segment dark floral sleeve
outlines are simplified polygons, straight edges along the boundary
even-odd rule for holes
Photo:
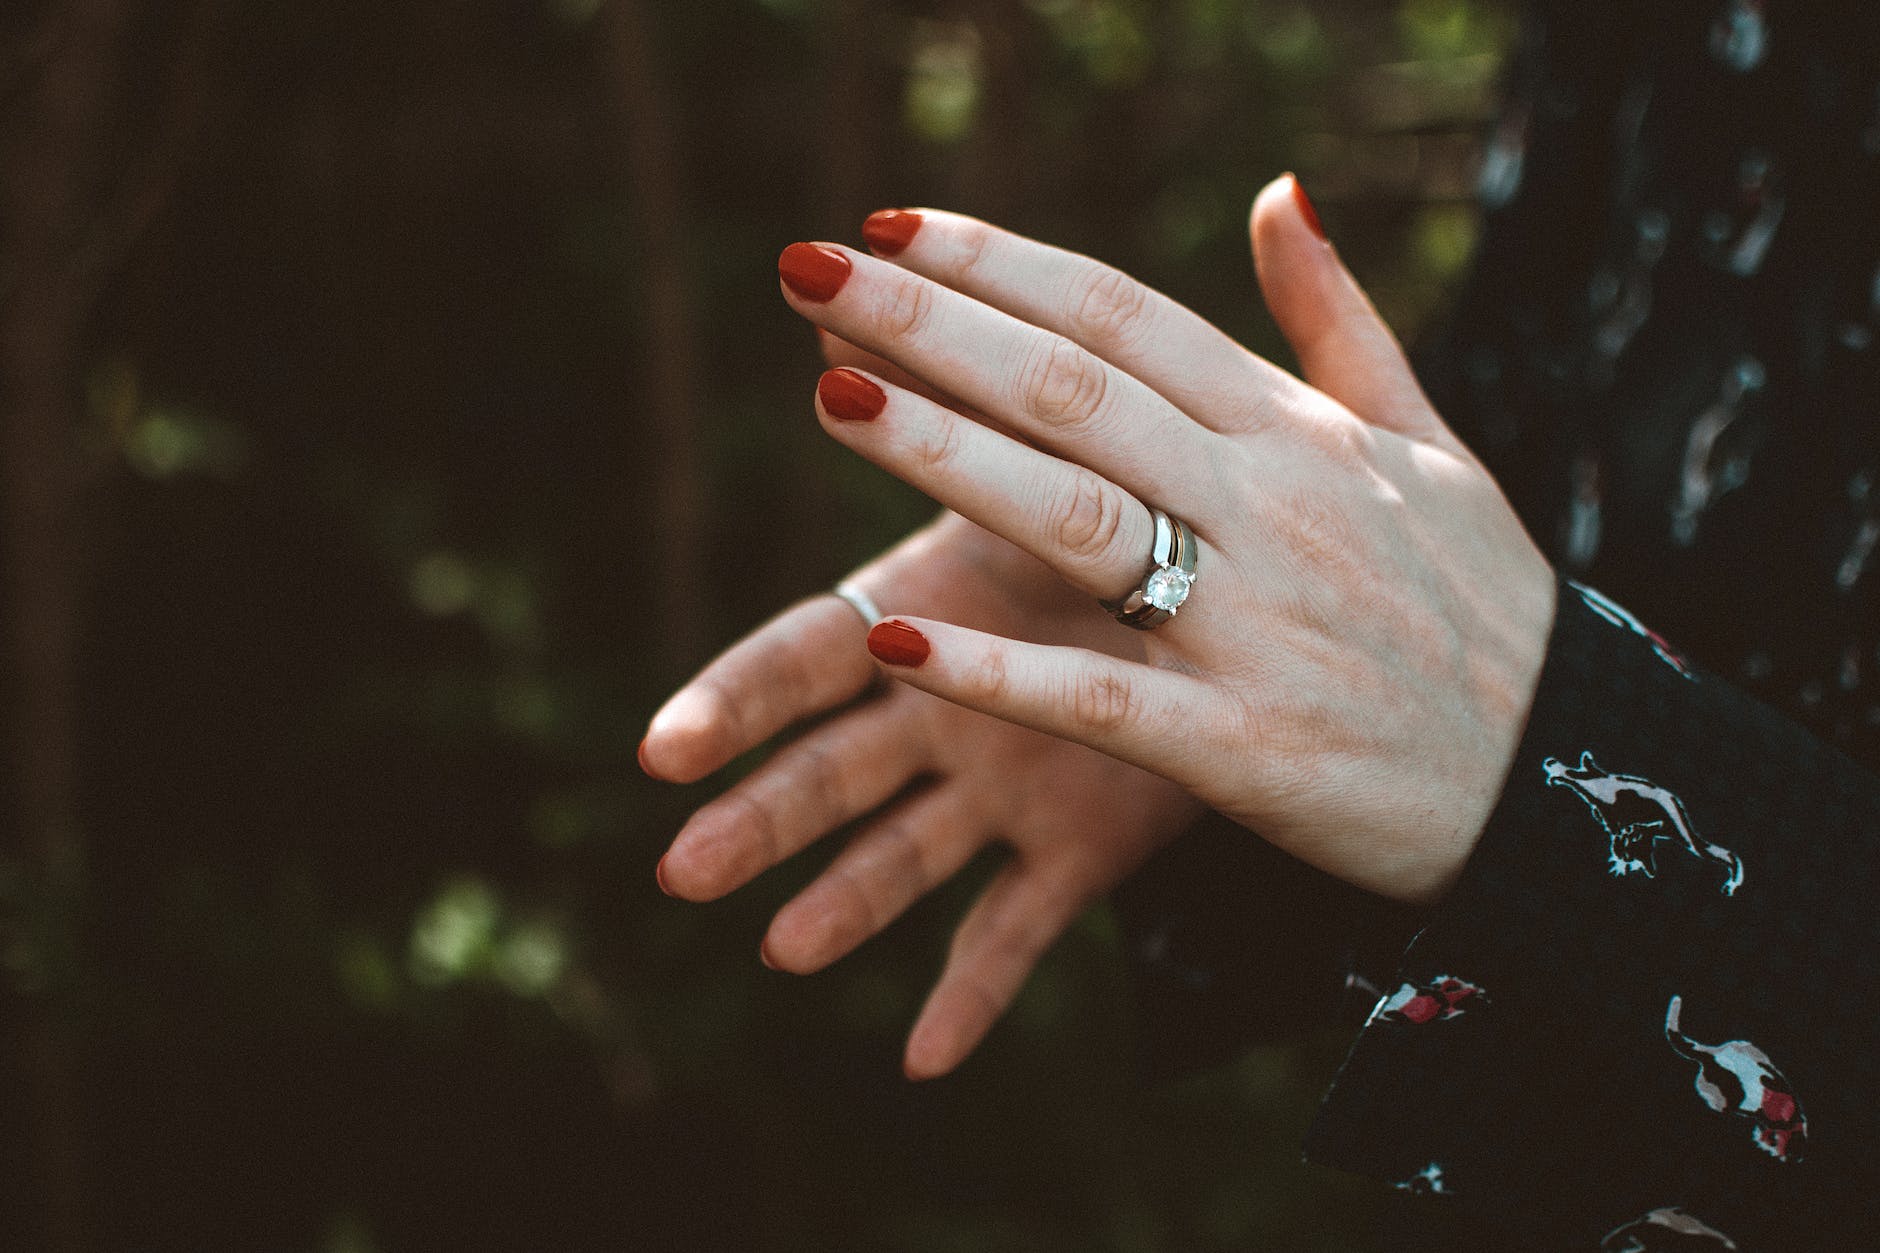
[[[1880,1128],[1880,779],[1779,714],[1695,667],[1608,597],[1568,580],[1532,714],[1499,803],[1461,880],[1405,951],[1394,982],[1379,997],[1308,1137],[1307,1157],[1495,1217],[1524,1248],[1809,1250],[1875,1247]]]

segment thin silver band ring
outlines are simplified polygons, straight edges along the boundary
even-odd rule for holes
[[[867,627],[871,629],[883,619],[884,615],[869,595],[855,583],[846,579],[833,589],[834,595],[848,604],[860,615]]]

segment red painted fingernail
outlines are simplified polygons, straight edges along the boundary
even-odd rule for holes
[[[1307,224],[1320,239],[1329,242],[1328,237],[1315,208],[1296,175],[1288,174],[1292,187],[1292,192],[1298,212]]]
[[[909,245],[921,226],[923,219],[918,212],[889,209],[875,212],[866,219],[862,227],[863,237],[873,251],[883,256],[891,257],[899,254]]]
[[[656,866],[655,874],[656,880],[661,891],[668,896],[676,896],[669,884],[665,870],[666,858],[662,857]]]
[[[642,771],[652,777],[653,772],[647,760],[646,741],[644,737],[637,748],[636,757]]]
[[[830,247],[807,243],[793,243],[783,250],[778,262],[780,278],[801,299],[819,303],[829,301],[839,292],[851,273],[851,263],[846,255]]]
[[[919,667],[930,655],[930,644],[926,637],[910,625],[895,619],[887,619],[875,625],[867,635],[867,647],[873,656],[886,664],[904,667]]]
[[[860,422],[873,421],[882,411],[888,399],[882,389],[870,380],[850,369],[840,368],[826,371],[818,382],[818,396],[826,410],[834,417],[843,421]]]

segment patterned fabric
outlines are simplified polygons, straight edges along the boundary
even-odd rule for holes
[[[1128,886],[1118,903],[1138,964],[1151,1069],[1180,1069],[1313,1025],[1336,1005],[1365,1026],[1309,1140],[1308,1155],[1430,1197],[1424,1208],[1495,1215],[1511,1248],[1872,1248],[1880,1122],[1880,816],[1880,612],[1874,560],[1880,525],[1880,5],[1811,0],[1543,0],[1528,7],[1504,110],[1482,164],[1484,234],[1474,274],[1421,371],[1437,407],[1483,458],[1563,575],[1559,617],[1529,727],[1499,806],[1457,890],[1425,919],[1331,882],[1230,830],[1199,830]]]
[[[1873,1184],[1880,1161],[1880,1071],[1873,1066],[1880,992],[1880,779],[1727,682],[1667,664],[1653,640],[1614,623],[1567,583],[1533,714],[1500,803],[1462,880],[1401,957],[1403,989],[1470,988],[1445,1011],[1397,993],[1381,1001],[1355,1045],[1307,1141],[1310,1159],[1402,1183],[1439,1171],[1444,1198],[1500,1215],[1509,1229],[1546,1233],[1520,1246],[1600,1248],[1602,1239],[1657,1210],[1676,1209],[1746,1249],[1863,1248],[1854,1233],[1880,1231]]]
[[[1880,529],[1880,93],[1880,6],[1825,0],[1665,0],[1651,4],[1550,0],[1530,7],[1503,120],[1495,130],[1482,178],[1485,230],[1473,277],[1423,365],[1432,400],[1484,460],[1562,572],[1611,595],[1698,659],[1871,763],[1880,762],[1880,701],[1872,686],[1880,634],[1872,564]]]

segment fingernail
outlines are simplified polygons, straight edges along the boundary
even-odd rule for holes
[[[921,665],[930,655],[930,644],[926,637],[910,625],[895,619],[887,619],[875,625],[867,635],[867,647],[875,658],[889,665],[913,668]]]
[[[636,755],[637,760],[642,771],[648,775],[653,777],[653,771],[648,762],[646,748],[647,741],[644,737],[637,748]]]
[[[1298,212],[1306,223],[1320,239],[1330,242],[1315,208],[1296,175],[1291,173],[1287,175],[1291,182],[1293,196]]]
[[[791,291],[804,300],[820,303],[832,299],[840,290],[850,275],[852,267],[847,256],[833,248],[809,243],[793,243],[783,250],[778,263],[780,276]]]
[[[887,399],[884,391],[870,380],[850,369],[838,368],[824,372],[818,383],[818,397],[831,416],[844,421],[863,422],[874,420],[884,409]]]
[[[921,226],[923,219],[918,212],[889,209],[875,212],[866,219],[862,227],[863,237],[872,250],[883,256],[891,257],[899,254],[909,245]]]
[[[774,962],[768,952],[768,939],[766,938],[760,945],[759,957],[762,964],[768,969],[779,972],[782,968]]]
[[[656,866],[655,875],[657,883],[661,891],[669,897],[676,895],[669,884],[666,873],[666,858],[662,857]]]

